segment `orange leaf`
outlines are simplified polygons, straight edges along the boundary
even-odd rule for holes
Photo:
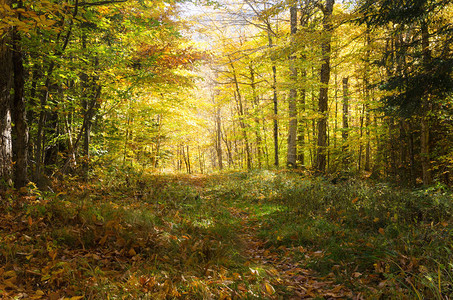
[[[383,228],[379,228],[379,233],[383,235],[385,234],[385,230]]]
[[[353,203],[355,203],[360,199],[357,197],[353,199],[352,202]]]

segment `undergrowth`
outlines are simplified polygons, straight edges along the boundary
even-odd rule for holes
[[[125,170],[121,172],[98,170],[89,184],[71,176],[53,184],[54,192],[42,192],[32,185],[20,191],[9,191],[2,196],[0,225],[0,294],[6,297],[19,295],[36,299],[44,298],[81,297],[88,299],[158,299],[173,298],[192,299],[265,298],[274,299],[290,297],[295,292],[278,277],[277,266],[269,263],[273,254],[290,259],[292,265],[315,270],[320,280],[332,280],[366,298],[426,298],[445,299],[453,296],[453,265],[450,260],[452,253],[453,219],[452,192],[442,186],[413,190],[404,189],[388,184],[351,179],[336,185],[323,178],[288,172],[257,171],[248,173],[241,172],[215,175],[156,175]],[[247,253],[247,242],[242,235],[248,232],[263,241],[261,261],[251,260]]]

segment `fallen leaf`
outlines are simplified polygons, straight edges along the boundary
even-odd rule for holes
[[[133,249],[135,248],[131,248],[128,252],[129,255],[131,256],[135,256],[137,254],[135,250]]]
[[[264,283],[265,287],[267,293],[272,295],[273,294],[275,293],[275,290],[273,286],[267,282]]]

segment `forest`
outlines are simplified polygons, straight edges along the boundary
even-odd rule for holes
[[[0,298],[5,299],[378,299],[449,299],[453,297],[453,12],[453,0],[0,0]]]

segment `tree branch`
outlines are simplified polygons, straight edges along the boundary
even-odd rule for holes
[[[98,6],[112,4],[123,3],[129,1],[127,0],[110,0],[106,1],[100,1],[91,3],[87,2],[81,2],[80,1],[79,6],[83,7],[86,6]]]

